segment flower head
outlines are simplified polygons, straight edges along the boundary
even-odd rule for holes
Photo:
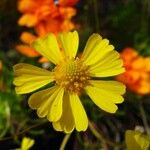
[[[79,98],[79,96],[86,92],[95,104],[102,109],[107,112],[111,113],[115,113],[118,107],[115,105],[123,102],[123,97],[121,96],[125,91],[125,87],[123,84],[116,81],[97,80],[101,77],[107,77],[116,75],[124,72],[123,63],[119,56],[119,54],[115,51],[113,46],[109,45],[109,41],[107,39],[103,39],[99,34],[93,34],[88,40],[86,44],[85,48],[81,57],[77,57],[77,53],[79,42],[78,34],[75,30],[74,32],[65,32],[60,34],[57,39],[55,35],[51,33],[45,37],[37,40],[32,44],[35,49],[44,56],[50,61],[55,64],[54,69],[50,71],[46,70],[27,64],[22,63],[14,66],[14,72],[15,76],[14,83],[16,86],[16,92],[19,94],[23,94],[31,92],[36,90],[53,81],[54,85],[49,88],[35,93],[30,96],[29,101],[29,105],[32,109],[36,109],[38,116],[42,118],[46,116],[48,120],[53,123],[53,127],[58,131],[63,131],[67,133],[72,132],[75,127],[77,131],[85,131],[88,126],[88,121],[86,113],[82,104]],[[58,39],[61,46],[61,51],[58,45]]]
[[[127,150],[148,150],[150,145],[150,137],[149,137],[145,135],[139,131],[127,130],[125,134],[125,140],[127,148]]]
[[[126,68],[126,72],[117,76],[117,80],[118,80],[126,84],[129,89],[139,94],[146,94],[150,93],[150,69],[149,65],[150,61],[150,57],[147,57],[145,58],[139,55],[138,54],[134,49],[130,48],[125,48],[121,54],[121,57],[124,61],[124,67]]]

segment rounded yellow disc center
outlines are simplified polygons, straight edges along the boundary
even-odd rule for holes
[[[57,85],[61,86],[66,89],[66,90],[70,92],[74,92],[78,94],[80,94],[84,88],[88,83],[88,81],[90,78],[89,71],[87,66],[83,64],[81,60],[77,58],[78,59],[69,59],[64,61],[57,65],[54,69],[54,74],[55,80]]]

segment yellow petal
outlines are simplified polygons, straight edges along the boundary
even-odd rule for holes
[[[123,95],[125,92],[125,87],[122,83],[115,81],[110,81],[94,80],[90,80],[90,83],[91,85],[99,90],[100,95],[107,95],[106,99],[107,97],[107,101],[108,100],[114,103],[119,104],[117,103],[122,103],[124,99],[123,98],[121,95]]]
[[[112,51],[107,53],[106,53],[103,58],[100,59],[97,63],[90,66],[89,65],[89,70],[91,74],[91,76],[96,77],[104,77],[113,76],[124,72],[126,70],[123,67],[123,62],[119,57],[119,56],[118,52],[114,51]]]
[[[106,53],[111,51],[115,48],[114,47],[113,45],[109,45],[109,40],[105,39],[103,39],[103,41],[101,36],[97,34],[93,34],[89,39],[85,47],[82,57],[83,60],[86,65],[91,65],[96,63],[101,59],[103,58]]]
[[[59,121],[55,122],[52,123],[54,129],[57,131],[63,131],[63,126],[61,122]]]
[[[81,103],[79,97],[75,94],[69,94],[70,99],[70,103],[74,119],[75,125],[77,131],[85,131],[87,129],[88,125],[88,119],[85,111],[84,108]]]
[[[111,81],[113,80],[108,81],[102,80],[90,80],[90,83],[94,86],[98,88],[105,89],[103,90],[109,91],[116,94],[120,94],[121,95],[125,93],[126,89],[125,85],[123,83],[116,81]]]
[[[54,122],[58,121],[60,118],[62,114],[62,107],[63,101],[64,89],[62,88],[60,88],[53,102],[52,102],[50,107],[49,110],[47,117],[49,121]]]
[[[67,93],[64,95],[63,104],[63,112],[60,120],[56,122],[53,122],[53,126],[56,131],[64,131],[66,133],[70,133],[74,130],[74,126],[75,126],[74,120],[71,108],[70,103],[69,97]]]
[[[96,44],[98,45],[94,45],[96,46],[92,49],[90,54],[89,55],[84,61],[86,65],[90,65],[96,63],[104,54],[105,52],[106,54],[106,49],[110,49],[106,47],[108,47],[109,46],[110,47],[108,44],[109,44],[109,41],[106,39],[102,40],[100,40],[102,41]],[[111,45],[111,50],[115,47],[112,46]]]
[[[76,55],[78,48],[79,43],[79,39],[77,31],[73,31],[75,32],[67,32],[69,33],[65,32],[60,34],[60,40],[61,46],[62,46],[66,56],[68,56],[70,58],[75,58],[76,56]]]
[[[85,89],[87,93],[94,103],[103,110],[110,113],[115,113],[118,108],[114,103],[113,104],[114,99],[112,96],[112,92],[110,95],[110,93],[93,86],[87,86]],[[117,102],[118,100],[120,98],[117,98]],[[113,99],[109,99],[112,98],[113,98]]]
[[[52,73],[47,70],[28,64],[24,63],[20,63],[15,65],[13,67],[14,71],[14,75],[16,76],[20,76],[19,75],[24,73],[27,74],[25,73],[30,74],[32,74],[30,73],[37,75],[41,75],[45,76],[46,73],[47,75]]]
[[[49,101],[50,96],[59,88],[56,86],[43,90],[39,91],[31,95],[28,101],[29,106],[33,109],[38,109],[41,105],[43,103],[47,101]]]
[[[17,94],[21,94],[28,93],[40,88],[41,87],[53,81],[54,80],[53,78],[53,74],[50,72],[44,69],[39,68],[32,65],[21,63],[19,64],[18,64],[13,67],[14,71],[14,75],[16,76],[14,79],[14,85],[16,85],[16,90]]]
[[[42,103],[41,106],[37,109],[37,113],[38,117],[43,118],[47,116],[49,109],[50,105],[51,107],[51,102],[53,100],[52,98],[50,102],[49,100],[48,100]]]
[[[95,33],[91,35],[88,40],[85,47],[83,52],[82,57],[84,60],[88,58],[92,51],[95,47],[97,44],[97,43],[101,42],[102,38],[99,34],[95,34]]]
[[[56,37],[53,33],[51,33],[46,36],[42,38],[37,39],[37,40],[32,43],[33,48],[37,50],[35,51],[38,51],[40,54],[49,59],[49,61],[54,62],[52,63],[57,64],[61,61],[62,57],[61,52],[60,52]]]
[[[27,150],[31,148],[34,144],[34,140],[26,137],[24,137],[21,144],[21,150]]]
[[[46,91],[50,93],[47,93],[45,97],[40,97],[42,98],[46,98],[41,100],[42,101],[43,101],[37,110],[37,112],[38,116],[42,118],[47,116],[48,118],[49,112],[51,109],[52,104],[55,100],[55,98],[56,100],[61,88],[56,86],[51,88],[48,90],[50,91]],[[45,92],[44,90],[42,94],[45,94]]]
[[[91,70],[94,69],[98,68],[97,69],[103,64],[106,63],[108,64],[113,62],[117,59],[119,59],[120,55],[117,51],[111,51],[106,53],[105,54],[97,63],[96,63],[92,65],[90,65]]]

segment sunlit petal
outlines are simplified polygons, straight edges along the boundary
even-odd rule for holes
[[[52,33],[49,34],[43,38],[40,38],[36,40],[36,41],[32,43],[33,48],[35,48],[40,54],[49,59],[49,61],[54,62],[52,63],[57,64],[61,61],[62,57],[61,53],[59,49],[58,42],[57,44],[56,36]]]
[[[87,93],[94,103],[103,110],[110,113],[115,113],[118,108],[115,104],[116,103],[120,103],[124,100],[122,98],[119,94],[117,95],[118,94],[111,92],[113,91],[110,91],[103,89],[103,87],[99,88],[100,87],[96,87],[93,85],[89,86],[88,85],[85,89]],[[106,84],[108,84],[107,81]],[[91,83],[92,85],[92,80]],[[105,88],[105,85],[104,87]]]
[[[95,33],[91,35],[88,40],[85,47],[83,52],[82,57],[84,60],[88,58],[94,48],[97,44],[98,43],[102,40],[102,38],[99,34],[95,34]]]
[[[49,121],[54,122],[58,121],[60,118],[62,114],[62,107],[63,101],[64,89],[62,88],[60,88],[56,96],[54,101],[52,102],[50,107],[48,113],[47,117]]]
[[[62,46],[66,56],[68,56],[70,58],[75,58],[76,54],[78,49],[79,41],[78,33],[75,31],[73,32],[68,32],[70,33],[65,32],[60,34],[60,40],[61,46]]]
[[[42,105],[40,104],[47,102],[45,101],[49,101],[48,100],[53,93],[58,90],[58,86],[56,86],[43,90],[39,91],[31,95],[28,102],[29,106],[33,109],[37,109]]]
[[[112,45],[109,45],[109,40],[105,39],[101,39],[103,38],[101,36],[97,34],[93,34],[89,39],[87,43],[83,52],[82,58],[85,64],[89,66],[90,65],[97,63],[99,60],[103,58],[106,53],[111,51],[115,49],[114,48]]]
[[[15,78],[13,83],[14,83],[15,86],[16,84],[16,90],[17,94],[21,94],[28,93],[40,88],[41,87],[53,81],[54,80],[53,78],[53,74],[50,72],[44,69],[39,68],[32,65],[21,63],[19,64],[18,64],[13,67],[14,71]]]
[[[119,56],[118,52],[114,51],[113,51],[106,53],[103,58],[100,59],[96,64],[89,66],[89,70],[91,74],[91,76],[96,77],[104,77],[113,76],[124,72],[126,70],[123,67],[123,62],[119,57]]]
[[[84,108],[81,103],[79,97],[75,94],[69,94],[70,99],[70,103],[74,119],[75,125],[76,130],[79,131],[85,131],[87,129],[88,125],[88,119],[85,111]]]
[[[49,116],[49,112],[52,111],[52,112],[55,111],[57,115],[56,116],[55,118],[60,118],[61,113],[61,106],[59,105],[60,106],[60,108],[58,109],[53,110],[53,104],[57,104],[55,103],[58,102],[58,104],[60,104],[60,102],[59,102],[61,98],[63,89],[57,86],[53,86],[55,87],[48,88],[48,89],[37,92],[31,95],[31,97],[30,97],[28,102],[30,107],[33,109],[37,109],[37,112],[38,116],[42,118],[47,116],[48,118]],[[59,114],[56,112],[58,111],[60,112]]]
[[[67,93],[64,95],[63,104],[63,113],[60,120],[56,122],[53,122],[53,128],[54,126],[55,130],[60,131],[65,131],[63,132],[68,133],[72,132],[75,126],[74,120],[71,108],[69,97]]]
[[[110,100],[108,101],[112,101],[112,102],[117,104],[118,103],[122,103],[124,99],[123,99],[122,95],[124,94],[126,89],[124,85],[125,84],[120,83],[122,82],[115,81],[111,81],[97,80],[90,80],[90,84],[94,87],[96,87],[99,91],[101,96],[102,95],[107,95],[106,99]]]

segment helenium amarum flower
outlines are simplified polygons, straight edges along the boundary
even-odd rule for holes
[[[49,59],[49,61],[55,64],[54,69],[50,71],[27,64],[23,63],[18,64],[14,66],[14,74],[15,76],[14,83],[16,86],[15,90],[19,94],[23,94],[27,93],[32,92],[42,87],[51,82],[53,82],[54,86],[44,90],[39,91],[31,95],[28,102],[30,107],[37,110],[38,116],[42,118],[45,117],[51,122],[55,130],[59,131],[63,131],[67,133],[73,132],[74,128],[78,131],[85,131],[88,126],[88,119],[86,113],[82,104],[79,97],[83,92],[87,93],[94,103],[103,110],[110,113],[115,113],[118,107],[115,105],[123,102],[123,97],[121,96],[125,91],[125,87],[121,82],[115,81],[97,80],[101,77],[107,77],[116,75],[124,72],[124,68],[122,66],[123,62],[120,58],[119,53],[115,51],[113,46],[109,45],[109,41],[107,39],[103,39],[99,34],[95,34],[91,35],[86,44],[83,54],[77,57],[77,53],[79,42],[78,32],[74,31],[75,32],[69,32],[61,33],[57,39],[55,35],[51,33],[46,36],[35,41],[32,45],[36,50],[44,56]]]

